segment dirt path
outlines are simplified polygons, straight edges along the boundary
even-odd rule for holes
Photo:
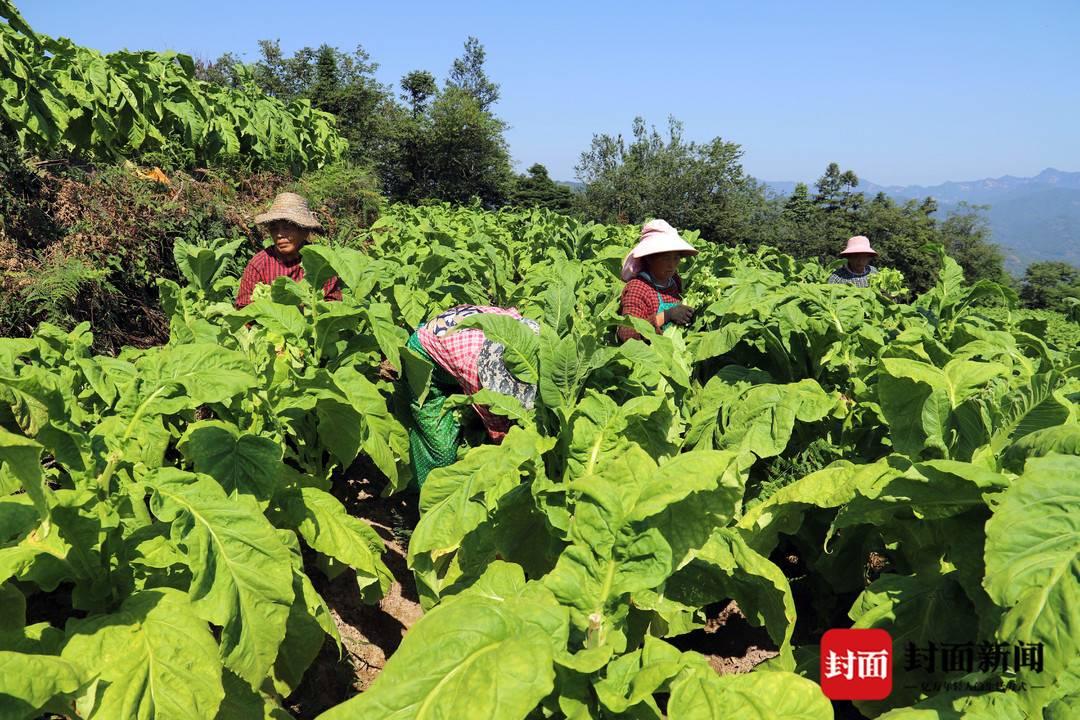
[[[361,603],[354,572],[348,571],[329,581],[316,571],[309,574],[315,586],[329,606],[342,641],[342,654],[340,659],[335,644],[327,642],[306,675],[301,685],[287,701],[288,709],[300,720],[310,718],[368,688],[378,675],[388,658],[399,646],[405,633],[422,615],[411,573],[406,566],[407,534],[419,519],[415,496],[381,498],[373,485],[365,480],[350,479],[336,483],[333,491],[353,515],[364,519],[376,529],[386,546],[384,560],[396,579],[387,595],[375,606]]]

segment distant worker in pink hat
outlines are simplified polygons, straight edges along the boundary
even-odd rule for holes
[[[698,255],[697,250],[679,236],[678,232],[664,220],[658,219],[646,223],[642,229],[639,242],[624,259],[621,276],[626,283],[621,296],[621,313],[644,319],[651,323],[658,333],[673,324],[686,325],[691,322],[694,310],[682,303],[682,281],[676,270],[682,257]],[[641,339],[642,335],[628,327],[619,327],[617,333],[620,344],[632,338]]]
[[[846,265],[838,269],[830,275],[828,282],[836,284],[849,284],[859,287],[869,287],[869,277],[878,271],[870,262],[877,254],[872,248],[868,238],[860,235],[852,237],[848,240],[846,248],[839,254],[847,260]]]

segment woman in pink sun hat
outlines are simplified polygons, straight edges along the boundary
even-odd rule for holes
[[[692,320],[694,309],[682,304],[682,281],[677,272],[680,258],[699,254],[697,250],[679,236],[678,232],[666,221],[659,219],[648,222],[643,226],[638,244],[626,255],[620,276],[626,282],[621,297],[621,313],[649,321],[659,333],[672,324],[685,325]],[[628,327],[619,327],[617,333],[620,344],[632,338],[641,339],[642,335]]]
[[[827,282],[835,284],[848,284],[860,287],[869,287],[869,277],[878,271],[870,262],[877,254],[872,248],[867,237],[859,235],[850,238],[845,249],[839,254],[847,260],[846,265],[833,272]]]

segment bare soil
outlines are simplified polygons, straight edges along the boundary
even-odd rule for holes
[[[389,498],[379,497],[377,486],[365,479],[355,477],[335,482],[334,492],[353,515],[363,518],[378,532],[386,547],[384,560],[396,579],[386,596],[376,605],[367,605],[361,602],[354,573],[348,571],[329,581],[316,570],[308,574],[329,607],[342,641],[341,657],[334,643],[327,641],[301,684],[287,701],[288,708],[298,719],[312,718],[327,709],[368,688],[401,642],[405,633],[422,615],[411,573],[406,566],[407,533],[418,521],[417,496],[405,494]]]
[[[693,650],[705,656],[713,668],[720,674],[735,674],[749,672],[756,666],[778,655],[778,649],[764,628],[752,626],[733,599],[704,607],[706,622],[704,627],[688,634],[668,639],[673,645],[684,651]]]

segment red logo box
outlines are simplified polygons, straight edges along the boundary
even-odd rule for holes
[[[878,700],[886,698],[892,690],[893,676],[893,640],[887,631],[880,629],[831,629],[824,634],[821,641],[820,672],[820,683],[825,696],[835,700]]]

